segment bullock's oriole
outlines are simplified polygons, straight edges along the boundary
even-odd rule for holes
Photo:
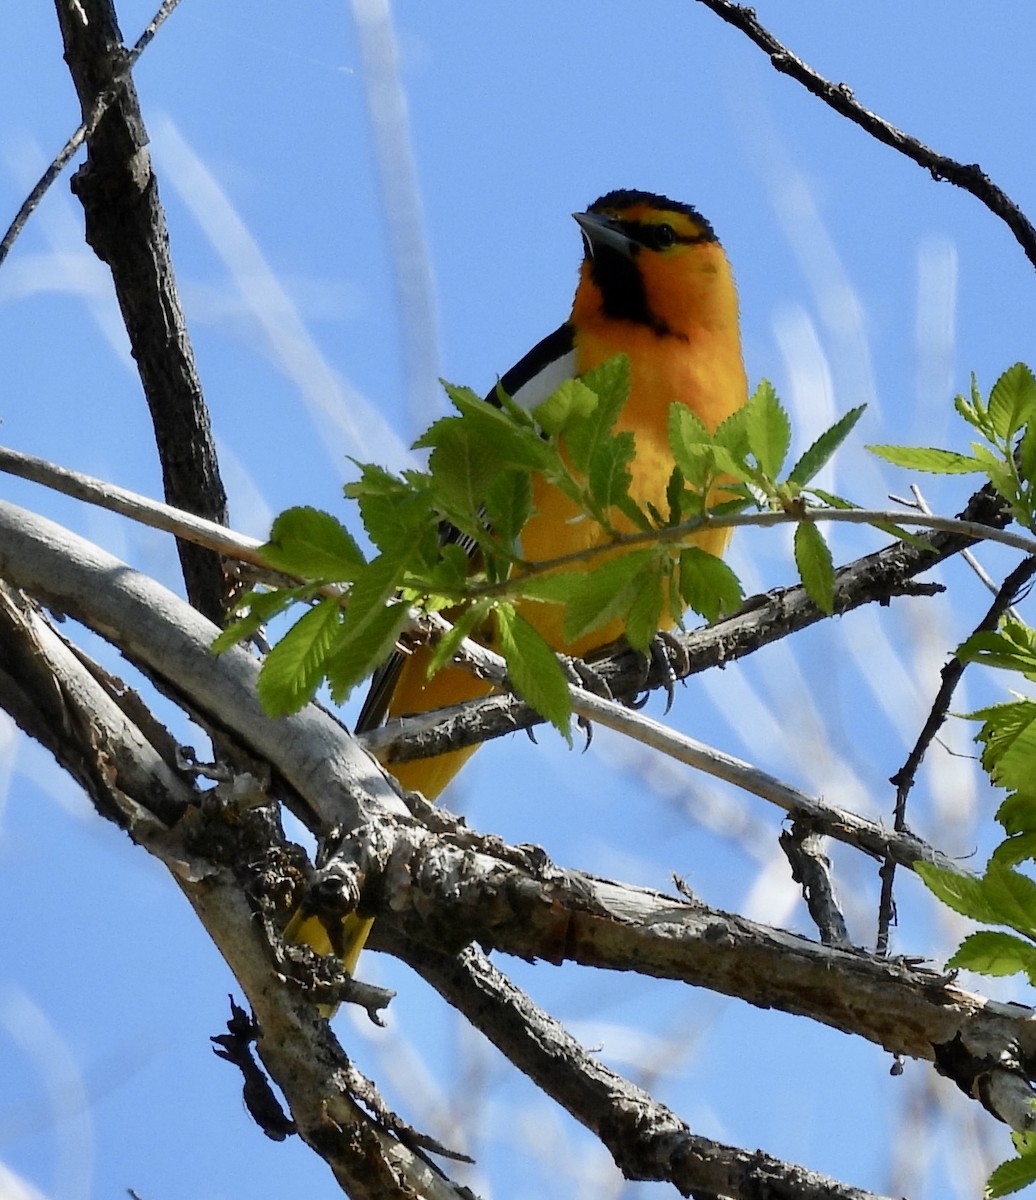
[[[629,358],[631,382],[628,400],[615,428],[633,432],[636,446],[630,494],[639,504],[666,511],[666,489],[674,466],[667,435],[669,409],[674,400],[690,407],[711,431],[748,399],[741,352],[736,291],[729,262],[709,222],[691,207],[651,193],[617,189],[574,216],[582,232],[585,252],[570,318],[536,346],[500,379],[503,388],[520,406],[532,410],[565,381],[623,353]],[[430,651],[420,649],[408,656],[398,655],[376,674],[357,724],[358,732],[374,728],[386,718],[426,711],[486,694],[491,687],[459,667],[444,667],[430,681],[425,677]],[[527,562],[550,559],[606,542],[609,536],[594,522],[581,518],[572,502],[541,478],[533,483],[534,514],[522,532],[522,553]],[[437,798],[476,747],[392,767],[403,787]],[[578,657],[619,637],[622,627],[608,624],[575,643],[566,643],[555,605],[526,605],[522,612],[556,650]],[[285,935],[328,954],[332,944],[317,919],[295,916]],[[345,927],[343,964],[352,973],[371,921],[350,916]],[[697,543],[710,552],[722,553],[728,541],[728,530],[702,533]],[[614,527],[631,529],[629,522],[616,512]]]

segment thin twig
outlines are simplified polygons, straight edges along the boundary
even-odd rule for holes
[[[999,586],[982,565],[976,556],[971,550],[966,549],[961,552],[961,557],[991,594],[996,595],[1000,591]],[[933,511],[928,504],[924,495],[916,484],[911,484],[910,489],[914,498],[913,502],[901,501],[927,515],[931,515]],[[1015,619],[1020,619],[1018,612],[1011,607],[1008,611]]]
[[[963,164],[930,148],[861,105],[846,84],[836,84],[822,76],[794,54],[759,22],[754,9],[724,0],[698,0],[718,16],[744,33],[769,56],[774,69],[796,80],[815,96],[879,141],[893,148],[929,171],[936,181],[947,181],[969,192],[1009,227],[1032,265],[1036,268],[1036,229],[1020,209],[1003,190],[991,181],[978,164]]]
[[[881,526],[895,525],[919,528],[1001,544],[1029,555],[1036,554],[1036,537],[956,517],[945,517],[925,512],[906,514],[897,509],[836,509],[801,507],[792,512],[780,511],[749,512],[702,518],[657,530],[616,535],[610,542],[559,557],[523,564],[520,577],[549,573],[565,566],[591,565],[617,548],[679,543],[699,535],[704,530],[752,527],[766,528],[806,520],[812,521]],[[232,535],[225,544],[213,542],[218,527],[193,515],[93,477],[0,445],[0,472],[12,474],[115,512],[149,526],[159,528],[197,545],[249,561],[255,560],[245,554],[239,556],[233,546],[260,545],[242,535]],[[508,589],[506,584],[472,588],[462,598],[476,598]]]
[[[905,763],[889,780],[896,788],[894,828],[898,833],[906,829],[906,804],[921,761],[946,718],[954,691],[967,664],[955,655],[942,669],[942,681],[925,724]],[[1036,572],[1036,558],[1030,556],[1024,560],[1008,575],[989,609],[975,628],[974,633],[995,630],[1001,617]],[[890,856],[885,861],[880,872],[882,885],[879,906],[876,953],[883,955],[888,952],[889,933],[895,911],[893,889],[896,865]]]
[[[87,118],[70,137],[27,196],[0,243],[0,267],[5,260],[15,241],[46,193],[85,141],[94,131],[131,72],[135,64],[166,19],[179,4],[181,0],[163,0],[162,4],[126,57],[122,66],[116,73],[110,86],[98,96]]]
[[[0,446],[0,471],[25,479],[87,503],[119,514],[147,527],[158,529],[233,559],[269,569],[269,564],[256,552],[263,543],[256,539],[194,514],[89,475],[59,466],[43,459]]]

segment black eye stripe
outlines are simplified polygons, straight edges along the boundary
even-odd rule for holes
[[[688,245],[699,244],[715,240],[711,232],[703,232],[692,235],[681,234],[669,224],[662,225],[648,222],[620,221],[619,224],[623,231],[631,240],[648,249],[665,249],[677,244]],[[662,240],[659,233],[662,228],[669,231],[668,235]]]

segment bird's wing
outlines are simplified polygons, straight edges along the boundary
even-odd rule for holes
[[[518,404],[530,411],[541,403],[567,379],[576,375],[576,355],[573,326],[566,322],[538,343],[517,363],[501,377],[500,386]],[[374,674],[355,726],[356,733],[363,733],[379,727],[384,721],[406,657],[402,652],[396,651]],[[468,539],[451,525],[443,524],[443,541],[465,544]],[[487,402],[499,406],[496,387],[485,398]],[[474,549],[469,544],[469,554]]]

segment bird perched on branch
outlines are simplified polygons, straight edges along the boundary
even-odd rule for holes
[[[501,388],[522,407],[532,411],[562,383],[624,353],[629,360],[631,385],[615,430],[633,432],[636,448],[629,495],[640,505],[666,511],[666,491],[674,466],[668,438],[669,409],[674,401],[688,406],[711,432],[747,400],[747,384],[741,355],[737,296],[729,261],[709,222],[692,207],[652,193],[624,189],[607,193],[575,217],[583,236],[584,254],[570,317],[501,377]],[[376,673],[356,726],[359,733],[376,727],[388,717],[423,712],[486,694],[492,687],[460,667],[444,667],[431,680],[425,678],[430,650],[418,648],[412,655],[397,655]],[[534,514],[521,534],[523,558],[533,563],[607,543],[608,535],[597,523],[584,519],[574,503],[541,477],[533,478]],[[392,766],[402,786],[435,799],[477,747]],[[622,624],[610,623],[575,642],[565,642],[556,605],[525,605],[523,614],[558,652],[579,657],[618,638]],[[285,933],[289,940],[305,942],[321,953],[331,952],[330,940],[317,919],[296,914]],[[345,920],[343,963],[352,973],[371,921],[355,915]],[[721,554],[730,538],[728,529],[699,534],[698,545],[714,554]],[[630,521],[617,513],[613,526],[630,530]],[[670,626],[682,614],[668,615]]]

